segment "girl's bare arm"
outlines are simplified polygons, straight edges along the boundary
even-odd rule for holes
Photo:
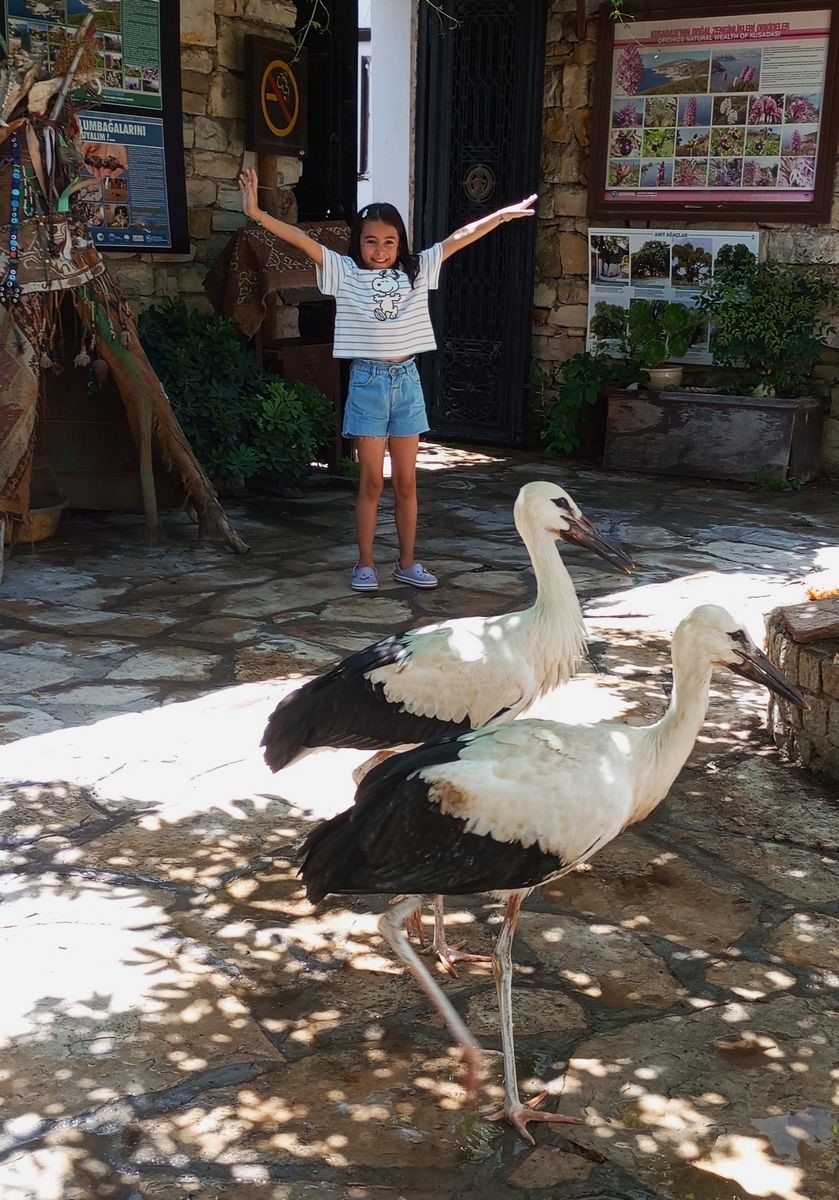
[[[508,221],[522,217],[531,217],[535,215],[534,206],[538,198],[537,194],[533,194],[517,204],[500,209],[457,230],[442,242],[442,256],[444,260],[465,247],[479,239]]]
[[[258,181],[256,172],[252,169],[246,169],[240,174],[239,181],[243,212],[270,232],[303,252],[318,266],[323,265],[323,251],[320,244],[294,225],[270,216],[259,207],[257,196]]]

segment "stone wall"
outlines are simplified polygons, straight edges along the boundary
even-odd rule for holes
[[[253,163],[253,156],[244,152],[243,38],[246,33],[257,33],[283,40],[288,38],[296,20],[294,0],[181,0],[182,109],[190,247],[188,255],[107,253],[107,265],[127,294],[135,314],[161,297],[180,295],[194,307],[209,309],[203,290],[204,275],[235,229],[244,224],[236,179],[244,163]],[[300,161],[297,157],[277,159],[281,215],[296,220],[296,203],[291,189],[300,176]],[[296,334],[296,308],[283,309],[290,327],[278,333]]]
[[[533,355],[546,368],[583,349],[587,311],[587,201],[590,107],[596,54],[596,13],[601,0],[587,0],[589,16],[584,39],[578,39],[576,0],[552,0],[549,8],[545,79],[541,183],[534,304]],[[826,270],[839,274],[839,175],[837,171],[833,211],[829,223],[816,227],[763,223],[759,225],[769,260],[793,264],[824,264]],[[839,330],[816,373],[832,383],[832,403],[823,441],[822,464],[824,472],[839,475]],[[672,227],[689,228],[691,223],[667,220]],[[717,227],[738,228],[734,222],[725,221]],[[713,228],[715,223],[703,221],[700,227]],[[644,228],[649,222],[635,220],[634,224]],[[541,414],[532,414],[538,428]],[[753,229],[754,222],[739,227]]]
[[[767,623],[770,658],[802,692],[811,708],[805,713],[784,702],[773,698],[770,713],[770,727],[775,743],[791,758],[813,769],[823,771],[839,778],[839,600],[822,600],[802,605],[776,609],[770,615]]]

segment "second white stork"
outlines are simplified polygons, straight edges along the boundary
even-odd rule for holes
[[[399,754],[371,770],[358,788],[354,807],[313,829],[301,852],[301,873],[310,900],[315,904],[329,894],[410,894],[393,905],[380,920],[381,932],[412,972],[464,1051],[469,1067],[469,1085],[474,1094],[480,1062],[479,1047],[405,936],[401,926],[429,894],[457,895],[488,892],[507,901],[493,962],[501,1020],[505,1097],[496,1119],[505,1118],[529,1141],[528,1122],[576,1120],[522,1104],[518,1092],[513,1034],[511,946],[521,903],[532,889],[560,876],[591,857],[626,828],[646,817],[663,800],[689,755],[706,714],[712,669],[719,666],[761,683],[791,703],[806,709],[806,702],[727,611],[710,605],[697,608],[677,626],[672,644],[673,688],[668,710],[660,721],[643,728],[615,722],[576,726],[533,718],[464,734]]]
[[[514,507],[514,523],[530,555],[536,579],[536,599],[530,608],[497,616],[453,619],[390,636],[351,656],[283,699],[270,717],[262,740],[266,764],[275,772],[321,746],[376,750],[419,744],[515,718],[542,696],[572,676],[585,650],[585,629],[575,586],[555,546],[558,539],[583,545],[623,572],[633,565],[623,550],[597,530],[566,491],[551,482],[533,481],[520,488]],[[450,972],[455,961],[474,957],[446,944],[441,903],[437,903],[433,949]]]

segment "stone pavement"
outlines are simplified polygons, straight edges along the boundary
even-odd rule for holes
[[[5,982],[0,995],[0,1195],[6,1200],[305,1200],[436,1200],[541,1197],[599,1200],[824,1200],[837,1194],[837,956],[836,785],[781,762],[765,736],[766,693],[728,673],[716,676],[707,723],[689,763],[661,808],[582,869],[528,899],[514,948],[518,1071],[528,1093],[546,1086],[563,1112],[585,1116],[584,1126],[535,1127],[536,1149],[480,1118],[498,1097],[499,1042],[492,972],[477,964],[444,986],[487,1050],[490,1068],[480,1111],[463,1106],[460,1063],[435,1015],[377,935],[378,900],[308,906],[296,879],[292,846],[309,824],[351,802],[351,770],[365,756],[348,751],[315,755],[277,777],[263,767],[258,744],[268,712],[296,682],[382,634],[450,615],[497,612],[529,602],[533,581],[509,511],[520,483],[554,477],[637,559],[637,575],[623,579],[580,549],[562,549],[587,611],[593,663],[536,711],[569,719],[653,720],[667,703],[669,634],[683,612],[706,599],[725,604],[760,636],[765,611],[803,598],[802,577],[837,554],[839,504],[827,485],[779,495],[547,465],[541,461],[427,447],[421,479],[421,554],[443,585],[425,594],[386,581],[374,597],[350,593],[353,494],[319,489],[298,501],[250,501],[229,513],[253,548],[247,559],[197,545],[185,517],[169,517],[167,546],[146,549],[139,518],[66,519],[55,541],[14,552],[0,588],[0,928]],[[491,946],[499,906],[479,897],[449,904],[448,919],[476,950]],[[396,554],[392,510],[384,501],[382,568]]]

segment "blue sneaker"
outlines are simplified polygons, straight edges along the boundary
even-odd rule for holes
[[[376,569],[369,567],[356,565],[353,570],[352,575],[351,586],[353,590],[362,591],[374,591],[378,589],[378,579]]]
[[[418,588],[435,588],[438,584],[437,577],[425,569],[421,563],[416,562],[407,568],[402,568],[397,561],[391,576],[395,581],[408,584]]]

